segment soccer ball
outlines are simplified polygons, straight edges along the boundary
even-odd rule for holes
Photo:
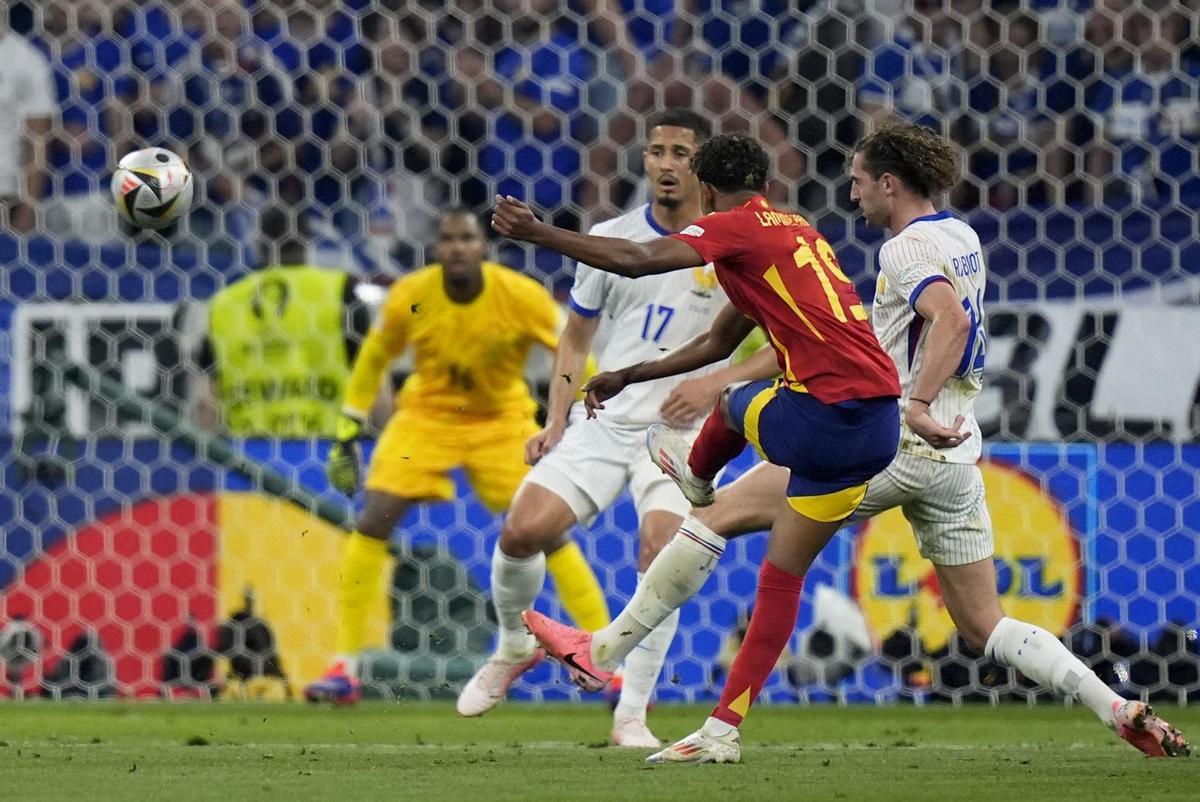
[[[191,172],[183,160],[170,151],[162,148],[147,148],[131,152],[121,159],[113,175],[111,189],[119,214],[125,221],[138,228],[162,229],[169,225],[188,210],[192,201],[194,185]]]

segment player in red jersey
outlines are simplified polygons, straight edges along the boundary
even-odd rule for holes
[[[790,470],[787,497],[776,514],[759,580],[754,615],[717,707],[702,729],[654,758],[674,750],[703,748],[716,760],[738,756],[738,728],[795,628],[803,575],[818,553],[865,496],[867,481],[893,460],[899,437],[897,369],[878,343],[853,285],[840,269],[831,247],[802,216],[771,208],[764,197],[769,157],[755,141],[742,136],[719,136],[699,148],[692,167],[701,182],[703,207],[708,214],[677,234],[643,243],[577,234],[539,222],[526,205],[510,197],[499,199],[492,225],[501,234],[555,250],[601,270],[636,277],[712,264],[731,302],[740,314],[723,315],[722,324],[747,334],[755,322],[765,330],[775,350],[784,379],[729,387],[705,424],[686,462],[669,456],[677,448],[666,432],[659,431],[660,447],[650,444],[661,466],[675,477],[694,503],[711,502],[713,477],[751,441],[763,457]],[[612,674],[592,652],[590,638],[528,610],[524,620],[584,689],[602,688]],[[680,368],[669,356],[598,377],[588,385],[594,409],[627,384],[673,373]],[[730,356],[714,351],[702,354],[704,365]]]

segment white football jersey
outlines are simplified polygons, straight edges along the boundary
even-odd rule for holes
[[[570,294],[570,309],[586,317],[604,316],[610,336],[597,357],[599,370],[605,371],[656,358],[707,330],[727,300],[711,265],[634,279],[604,272],[583,264],[577,264],[574,284]],[[644,428],[661,421],[660,408],[674,386],[683,381],[717,369],[722,365],[716,364],[688,374],[632,385],[607,402],[601,416],[610,426]],[[669,234],[656,224],[648,204],[591,227],[590,234],[644,242]]]
[[[871,320],[879,341],[898,368],[904,401],[912,391],[913,378],[922,367],[928,324],[913,308],[920,293],[932,282],[948,279],[957,293],[972,324],[964,354],[954,374],[934,401],[930,415],[941,424],[949,425],[961,414],[972,437],[953,449],[937,450],[903,426],[900,450],[947,462],[975,463],[982,452],[980,430],[974,414],[974,402],[981,390],[986,344],[982,305],[987,279],[981,243],[973,228],[946,211],[915,219],[883,245],[878,256],[879,272]]]

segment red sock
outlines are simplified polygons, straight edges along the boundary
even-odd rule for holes
[[[744,436],[730,429],[725,422],[718,405],[706,420],[689,454],[688,463],[693,474],[703,479],[714,479],[717,473],[742,452],[746,444]]]
[[[804,576],[791,575],[764,559],[760,573],[754,609],[746,636],[736,657],[717,706],[711,716],[735,727],[740,725],[777,663],[795,628]]]

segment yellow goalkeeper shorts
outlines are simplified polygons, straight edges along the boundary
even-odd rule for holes
[[[524,444],[539,428],[528,415],[484,419],[434,415],[402,409],[390,419],[377,443],[367,475],[366,488],[416,500],[450,501],[455,497],[455,487],[449,471],[462,466],[476,493],[487,507],[495,512],[505,510],[529,468],[524,462]]]

